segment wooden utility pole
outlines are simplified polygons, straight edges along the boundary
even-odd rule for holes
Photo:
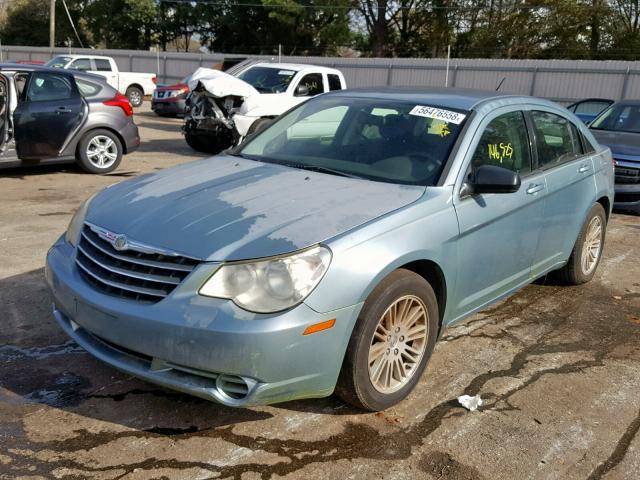
[[[54,48],[55,46],[55,0],[50,0],[50,13],[49,44],[50,48]]]

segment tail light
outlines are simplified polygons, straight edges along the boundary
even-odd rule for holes
[[[109,106],[120,107],[124,111],[125,115],[129,117],[133,115],[133,109],[127,97],[119,93],[118,92],[113,99],[104,101],[103,104]]]

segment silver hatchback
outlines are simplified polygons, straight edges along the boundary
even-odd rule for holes
[[[29,65],[1,64],[0,72],[0,167],[9,167],[68,162],[76,162],[87,172],[99,174],[109,173],[117,168],[124,155],[137,149],[140,143],[138,129],[133,120],[133,111],[127,98],[108,85],[103,78],[90,74],[56,70]]]

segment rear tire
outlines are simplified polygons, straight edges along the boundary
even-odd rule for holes
[[[591,280],[594,276],[601,258],[605,240],[606,227],[607,221],[605,210],[600,203],[595,203],[591,209],[579,234],[567,264],[558,271],[559,278],[566,283],[573,285],[577,285],[585,283]]]
[[[365,302],[351,336],[336,387],[335,393],[346,402],[364,410],[379,411],[391,407],[405,398],[419,381],[434,348],[437,336],[439,314],[436,296],[431,286],[424,278],[408,270],[400,269],[391,273],[374,289]]]
[[[117,135],[110,131],[105,129],[95,129],[84,134],[77,147],[76,159],[81,168],[90,173],[97,174],[106,174],[111,172],[117,168],[121,162],[123,154],[123,146]]]
[[[132,107],[139,107],[142,105],[144,98],[144,92],[140,88],[131,86],[127,88],[126,92],[126,96],[127,96]]]

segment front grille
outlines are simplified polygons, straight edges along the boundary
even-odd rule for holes
[[[111,243],[103,239],[87,225],[85,225],[77,248],[76,264],[81,275],[90,284],[102,292],[119,297],[144,302],[156,302],[167,296],[185,279],[198,263],[196,259],[157,253],[143,253],[131,249],[122,251],[116,250]]]
[[[640,183],[640,169],[625,167],[615,166],[615,179],[616,183],[620,183],[631,184]]]

